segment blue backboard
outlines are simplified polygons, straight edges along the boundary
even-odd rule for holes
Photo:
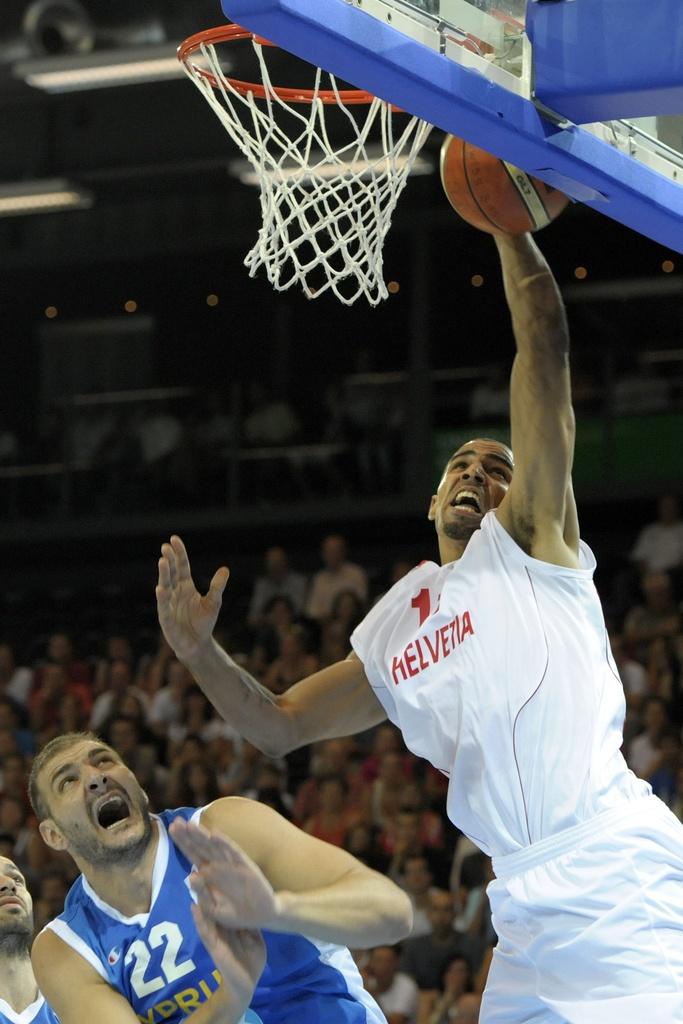
[[[226,16],[307,61],[505,159],[599,211],[678,252],[683,252],[683,115],[683,34],[670,31],[681,20],[679,0],[491,0],[222,0]]]

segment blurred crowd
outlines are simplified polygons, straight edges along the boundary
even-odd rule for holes
[[[242,491],[258,502],[270,493],[276,480],[281,498],[298,499],[342,493],[364,494],[396,491],[404,411],[403,387],[367,387],[355,377],[329,383],[322,391],[301,385],[293,394],[258,381],[209,390],[170,388],[82,396],[78,399],[53,403],[21,435],[0,417],[0,477],[11,481],[12,492],[0,499],[0,516],[41,516],[60,504],[103,514],[123,498],[140,509],[223,505]]]
[[[294,384],[277,386],[262,379],[235,379],[220,385],[208,378],[202,387],[176,386],[60,397],[45,403],[41,415],[27,419],[24,407],[16,424],[0,410],[0,479],[7,483],[0,491],[0,518],[47,517],[55,511],[105,516],[124,502],[142,512],[165,508],[223,507],[246,495],[255,503],[270,500],[274,484],[282,501],[346,495],[396,494],[406,487],[400,471],[416,404],[408,373],[396,371],[374,372],[372,351],[363,348],[357,355],[355,373],[325,376],[325,384],[304,374]],[[605,369],[593,348],[573,350],[572,391],[579,422],[603,431],[605,444],[611,435],[606,416],[624,424],[635,416],[659,416],[683,409],[683,366],[679,350],[641,353],[635,363],[619,350],[614,378],[605,377]],[[433,425],[437,430],[507,422],[509,409],[509,365],[506,361],[432,373],[431,384]],[[609,473],[618,460],[606,457],[604,471]]]
[[[414,908],[413,933],[398,947],[382,947],[356,955],[367,987],[382,1005],[390,1024],[441,1024],[476,1021],[494,939],[486,890],[491,874],[491,861],[449,823],[445,814],[446,777],[407,752],[398,731],[387,722],[360,736],[325,741],[273,761],[264,757],[215,714],[189,674],[160,636],[145,647],[135,635],[71,635],[57,625],[38,642],[39,655],[27,658],[9,635],[0,642],[0,854],[12,858],[26,874],[35,898],[37,928],[59,913],[75,871],[72,862],[42,845],[25,793],[31,757],[53,736],[69,730],[94,729],[115,748],[146,789],[153,809],[204,805],[220,795],[240,795],[266,802],[312,835],[345,848],[372,867],[390,876],[408,893]],[[628,763],[683,820],[683,523],[677,498],[668,494],[659,501],[657,518],[639,533],[604,598],[613,655],[624,685],[627,710],[624,750]],[[348,655],[350,633],[379,595],[364,567],[351,561],[343,536],[329,535],[322,539],[319,570],[308,577],[289,564],[287,552],[278,546],[265,551],[262,572],[252,583],[246,616],[224,639],[234,657],[275,693],[280,694],[311,673]],[[390,574],[395,581],[411,568],[398,562]]]

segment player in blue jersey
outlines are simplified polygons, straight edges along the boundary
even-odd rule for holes
[[[362,865],[345,852],[306,835],[265,805],[238,798],[219,799],[204,809],[183,808],[151,816],[143,789],[115,752],[93,734],[79,733],[56,738],[35,757],[29,789],[43,838],[52,849],[69,851],[82,873],[68,895],[64,912],[39,935],[32,951],[37,980],[63,1024],[82,1024],[84,1017],[99,1024],[153,1024],[188,1020],[199,1024],[384,1024],[382,1013],[365,991],[350,954],[340,943],[361,947],[397,941],[410,930],[411,914],[408,898],[392,882]],[[192,864],[172,838],[177,829],[181,845],[188,838],[182,822],[200,821],[204,827],[227,838],[231,854],[225,865],[233,895],[233,923],[228,931],[218,919],[208,920],[195,902],[191,886]],[[259,930],[265,945],[265,963]]]
[[[0,856],[0,1024],[58,1024],[58,1019],[39,991],[30,958],[30,947],[33,935],[33,919],[32,900],[22,873],[12,861]]]

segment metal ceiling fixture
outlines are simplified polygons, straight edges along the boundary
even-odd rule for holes
[[[77,0],[35,0],[27,8],[23,18],[22,29],[31,51],[36,56],[51,56],[69,54],[87,54],[94,48],[96,35],[93,23],[88,13]]]

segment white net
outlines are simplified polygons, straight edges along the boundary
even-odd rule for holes
[[[374,97],[367,105],[346,106],[334,77],[316,68],[310,104],[287,102],[279,96],[271,82],[262,45],[252,39],[265,91],[265,99],[238,92],[223,72],[214,45],[203,43],[198,52],[216,80],[216,87],[189,61],[184,66],[252,167],[259,185],[263,223],[256,243],[244,261],[252,277],[263,267],[272,286],[282,292],[299,283],[310,299],[331,290],[343,304],[351,305],[363,294],[373,306],[388,296],[383,276],[383,244],[390,226],[394,208],[431,126],[420,119],[392,110],[390,105]],[[320,94],[330,92],[335,102],[324,102]]]

